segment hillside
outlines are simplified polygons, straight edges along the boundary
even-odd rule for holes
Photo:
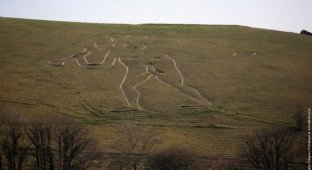
[[[62,114],[75,118],[87,124],[100,139],[104,147],[108,148],[114,141],[115,132],[121,121],[128,117],[139,122],[143,126],[152,123],[163,131],[166,143],[182,143],[192,145],[206,155],[232,155],[240,146],[245,136],[253,130],[273,125],[286,126],[293,126],[292,114],[300,107],[311,107],[312,99],[312,38],[297,34],[239,26],[207,25],[125,25],[74,23],[0,18],[0,106],[13,112],[23,113],[27,117]]]

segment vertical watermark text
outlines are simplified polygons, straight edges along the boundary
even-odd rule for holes
[[[311,111],[309,107],[308,109],[308,121],[307,119],[308,127],[307,126],[308,134],[308,139],[307,143],[308,155],[308,163],[307,161],[308,165],[308,170],[310,170],[311,166],[311,134],[310,132],[311,128],[310,130],[311,121],[310,117],[311,115]]]

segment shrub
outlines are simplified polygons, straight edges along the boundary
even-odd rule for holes
[[[292,138],[289,134],[290,131],[273,129],[274,130],[265,130],[261,132],[256,133],[256,135],[247,138],[246,143],[245,141],[246,147],[246,155],[251,164],[257,169],[266,170],[277,170],[288,169],[290,168],[290,164],[293,158],[293,142]]]
[[[195,161],[195,152],[191,149],[186,147],[178,146],[170,146],[168,147],[163,149],[150,156],[149,160],[150,166],[152,169],[163,170],[181,170],[190,168],[194,163]]]

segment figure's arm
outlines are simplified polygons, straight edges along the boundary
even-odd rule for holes
[[[79,55],[84,54],[85,54],[87,50],[85,47],[85,49],[77,53],[75,53],[67,57],[60,59],[60,61],[64,61],[71,58],[77,58]]]

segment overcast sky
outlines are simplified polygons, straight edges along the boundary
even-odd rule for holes
[[[102,23],[127,23],[131,24],[150,23],[162,23],[211,24],[240,25],[263,28],[294,32],[300,32],[303,28],[312,32],[312,0],[0,0],[0,16],[5,17],[40,19],[68,21],[93,22]]]

